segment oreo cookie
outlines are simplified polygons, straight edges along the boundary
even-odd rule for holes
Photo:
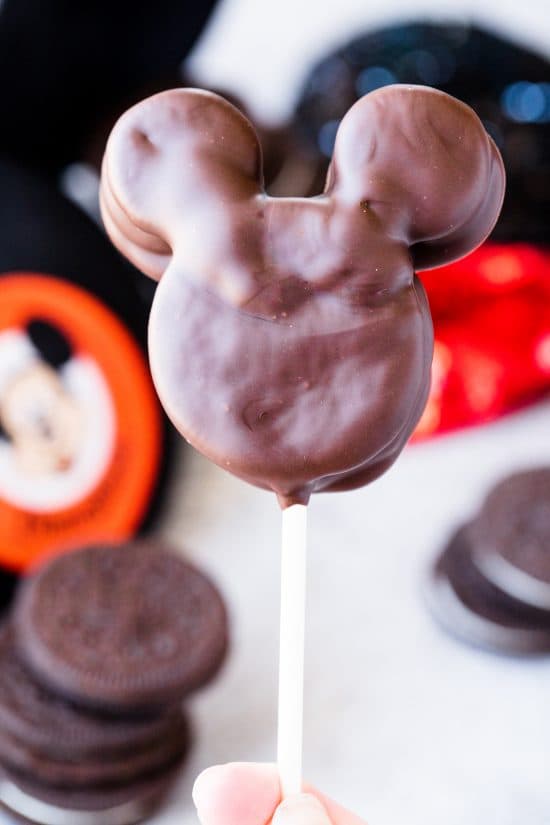
[[[150,541],[117,546],[91,547],[56,558],[24,583],[16,603],[14,617],[18,645],[25,664],[40,682],[79,705],[130,712],[154,708],[180,700],[192,690],[206,683],[218,669],[224,657],[227,641],[227,620],[223,602],[216,588],[203,574],[180,558]]]
[[[88,760],[100,757],[109,759],[155,744],[168,735],[181,716],[179,708],[164,710],[160,714],[131,717],[109,716],[78,709],[59,696],[47,690],[32,678],[22,664],[15,648],[13,631],[10,624],[5,624],[0,631],[0,735],[20,742],[29,750],[47,754],[54,759]]]
[[[184,717],[181,713],[175,724],[166,737],[146,747],[108,759],[98,756],[94,759],[80,760],[73,758],[62,760],[53,758],[47,754],[31,750],[17,740],[0,731],[0,763],[5,767],[23,777],[30,777],[32,781],[47,786],[66,789],[89,789],[97,787],[112,786],[129,783],[171,767],[182,760],[188,748],[189,740],[188,728]]]
[[[96,796],[96,789],[111,799],[134,795],[136,783],[149,782],[150,778],[172,772],[175,766],[181,763],[189,747],[190,735],[187,720],[180,708],[165,712],[156,719],[119,719],[80,712],[34,683],[18,661],[11,629],[7,624],[0,630],[0,764],[18,781],[38,787],[42,797],[62,798],[68,793],[82,792],[82,805],[89,795]]]
[[[470,527],[464,527],[457,532],[434,564],[427,583],[426,596],[431,612],[442,627],[454,636],[467,643],[495,652],[518,655],[550,653],[550,613],[531,607],[503,592],[484,577],[473,560]]]
[[[227,634],[225,609],[218,591],[198,570],[150,540],[133,544],[92,547],[55,557],[19,587],[10,619],[0,629],[0,804],[20,821],[48,825],[133,825],[153,812],[170,786],[187,753],[191,740],[189,724],[179,701],[192,688],[204,683],[219,667],[225,651]]]
[[[35,825],[134,825],[150,816],[160,803],[173,782],[176,768],[170,771],[157,774],[119,786],[109,786],[86,789],[55,788],[25,778],[7,769],[0,773],[0,804],[11,813],[17,815],[23,822]]]
[[[505,479],[490,492],[471,528],[471,539],[473,547],[475,564],[484,576],[502,591],[533,607],[550,612],[550,468],[542,467],[517,473]]]

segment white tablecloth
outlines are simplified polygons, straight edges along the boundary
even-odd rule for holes
[[[488,486],[510,470],[550,461],[550,403],[493,424],[408,448],[391,471],[374,485],[352,493],[318,495],[311,503],[305,706],[305,773],[308,779],[368,819],[370,825],[547,825],[550,821],[550,714],[548,710],[550,658],[529,661],[501,658],[465,647],[446,636],[434,625],[423,604],[420,587],[429,562],[457,524],[474,512]],[[233,649],[220,680],[192,701],[198,741],[179,788],[165,811],[153,820],[156,825],[197,825],[190,794],[194,776],[207,765],[233,760],[273,760],[275,750],[278,612],[278,549],[280,516],[272,496],[248,486],[187,450],[180,480],[172,495],[163,534],[213,575],[225,594],[231,610]]]

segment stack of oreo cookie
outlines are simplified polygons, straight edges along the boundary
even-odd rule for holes
[[[57,557],[19,587],[12,613],[0,628],[0,804],[15,816],[13,820],[48,825],[131,825],[149,815],[163,797],[189,749],[190,732],[182,701],[190,691],[205,684],[220,667],[227,644],[226,611],[218,591],[203,574],[176,556],[148,542],[130,545],[94,547]]]
[[[550,468],[539,468],[517,473],[507,478],[489,493],[476,517],[457,531],[431,570],[427,594],[432,613],[443,627],[461,640],[492,651],[511,654],[550,654]]]

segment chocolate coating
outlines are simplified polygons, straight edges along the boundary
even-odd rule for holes
[[[414,272],[460,258],[484,240],[497,220],[504,193],[504,171],[498,151],[471,109],[447,95],[426,87],[391,86],[367,95],[352,107],[340,125],[324,194],[315,198],[271,198],[263,191],[260,147],[251,123],[221,97],[195,90],[177,90],[156,95],[126,112],[111,133],[104,162],[101,192],[104,221],[114,244],[150,277],[161,278],[151,313],[149,333],[150,360],[157,391],[170,417],[186,439],[216,463],[250,482],[276,492],[283,506],[307,501],[312,491],[349,489],[367,483],[387,469],[401,451],[422,412],[429,389],[433,331],[427,301]]]
[[[93,546],[56,557],[24,582],[18,596],[14,618],[17,646],[23,663],[41,684],[80,707],[122,714],[161,709],[165,706],[178,703],[193,690],[207,683],[220,668],[227,646],[227,619],[223,600],[214,585],[197,569],[151,540],[122,545]]]

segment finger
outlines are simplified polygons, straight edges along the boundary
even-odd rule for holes
[[[314,788],[307,787],[307,791],[318,799],[322,804],[328,814],[331,825],[365,825],[365,821],[355,814],[347,810]]]
[[[317,797],[311,794],[300,794],[284,800],[278,807],[273,818],[272,825],[345,825],[345,821],[338,823],[330,818],[327,810]]]
[[[280,785],[276,768],[272,765],[264,765],[253,763],[234,763],[226,765],[216,766],[206,770],[197,778],[193,791],[193,799],[202,825],[269,825],[280,800]]]
[[[275,766],[270,764],[244,763],[232,763],[207,769],[197,778],[193,791],[193,797],[202,825],[271,825],[342,825],[365,825],[364,821],[312,787],[306,786],[307,793],[281,802],[279,777]],[[308,821],[305,816],[317,818]]]

